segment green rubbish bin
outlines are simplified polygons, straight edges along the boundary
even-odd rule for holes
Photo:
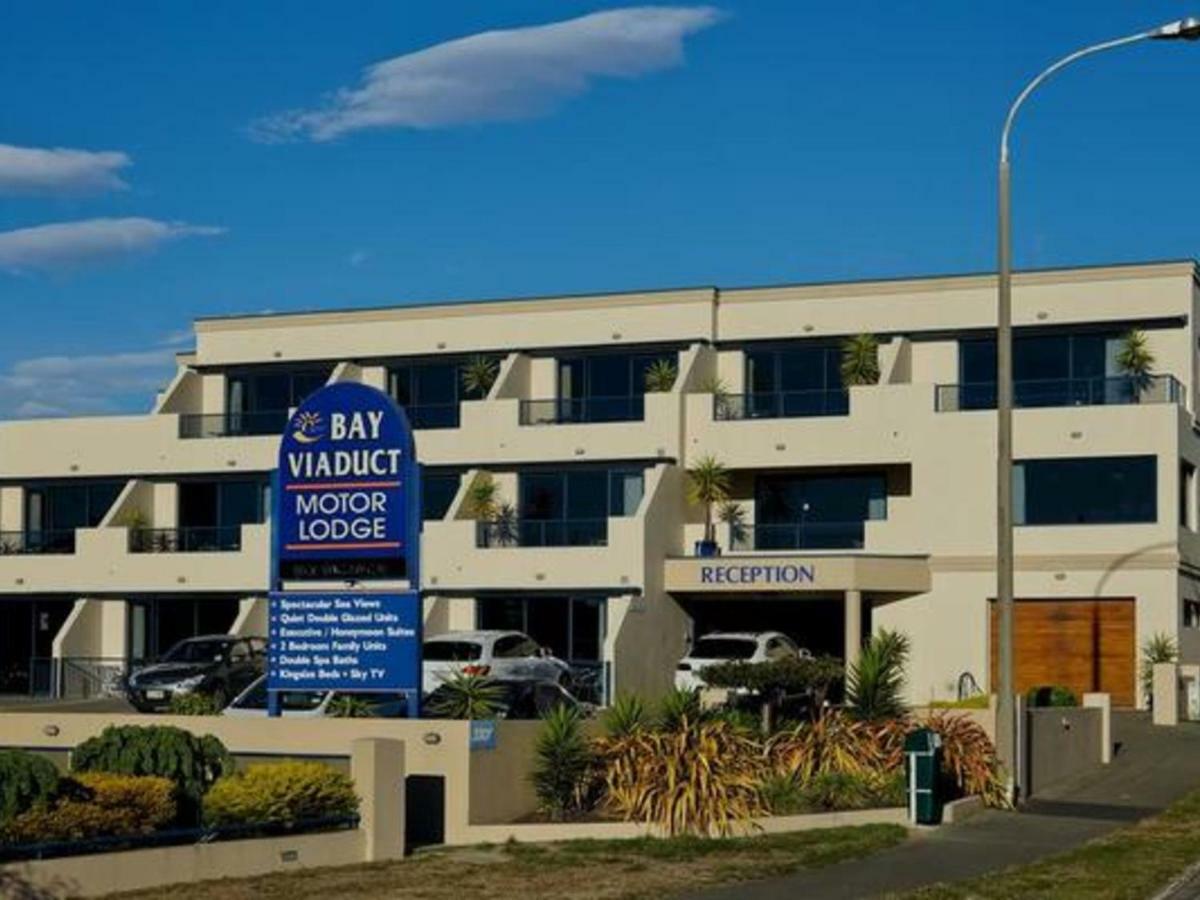
[[[905,740],[904,749],[906,764],[909,818],[915,824],[935,825],[941,822],[944,801],[941,792],[940,780],[941,762],[941,737],[929,728],[920,728],[908,734]]]

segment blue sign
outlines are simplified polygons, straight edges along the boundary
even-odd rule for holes
[[[272,593],[269,600],[268,690],[418,691],[421,680],[422,603],[418,591],[394,593],[372,592],[296,592]]]
[[[480,750],[494,750],[497,745],[497,725],[495,720],[471,720],[469,730],[469,750],[473,751]]]
[[[407,579],[415,585],[419,521],[419,471],[415,461],[413,439],[406,417],[386,393],[364,384],[346,382],[326,386],[305,399],[287,424],[279,452],[276,527],[277,578],[290,581],[321,580]]]

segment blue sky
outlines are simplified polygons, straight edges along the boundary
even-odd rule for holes
[[[143,409],[195,315],[701,284],[732,285],[982,270],[993,266],[995,144],[1002,113],[1025,79],[1075,47],[1199,11],[1168,2],[804,2],[769,0],[639,8],[594,2],[499,0],[275,3],[216,0],[190,4],[127,0],[118,3],[0,0],[0,304],[0,416]],[[1200,44],[1154,44],[1114,52],[1064,73],[1026,108],[1015,143],[1016,263],[1029,267],[1198,256],[1200,121],[1191,113],[1200,79]]]

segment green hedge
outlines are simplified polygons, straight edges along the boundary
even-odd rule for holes
[[[48,807],[58,794],[60,777],[56,766],[46,758],[18,750],[0,750],[0,826],[31,809]]]
[[[289,825],[305,820],[350,816],[357,812],[359,802],[351,778],[323,763],[305,761],[253,764],[244,771],[221,779],[213,786],[204,799],[204,822],[211,825],[230,825],[275,823]]]

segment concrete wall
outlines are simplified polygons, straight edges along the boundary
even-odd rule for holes
[[[1070,708],[1041,708],[1029,709],[1026,714],[1027,756],[1026,775],[1027,781],[1022,790],[1022,796],[1031,797],[1061,781],[1100,766],[1103,762],[1102,712],[1098,709],[1074,707]]]

